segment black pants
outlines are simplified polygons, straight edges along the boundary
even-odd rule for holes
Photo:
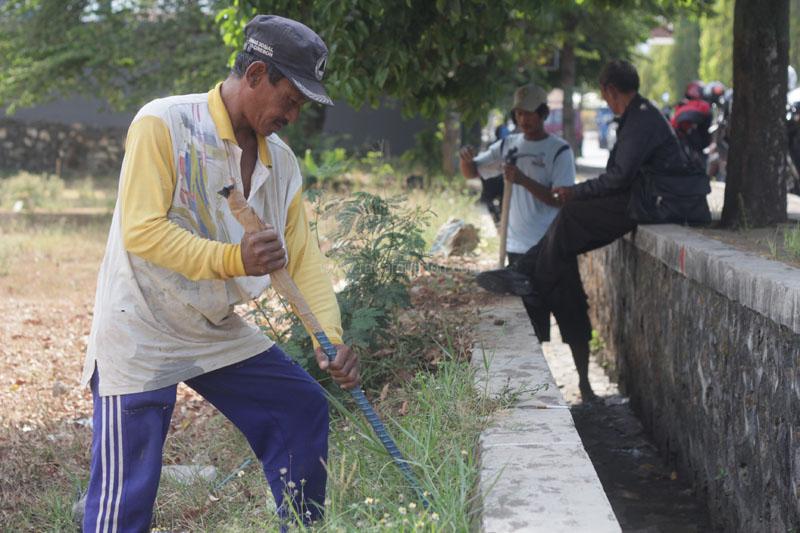
[[[578,343],[587,343],[591,338],[591,325],[588,315],[588,303],[576,264],[576,269],[563,279],[558,285],[545,299],[545,305],[532,305],[526,297],[521,298],[536,335],[540,342],[550,342],[550,313],[556,318],[563,341],[570,345]],[[525,254],[508,253],[509,262],[512,268],[517,268],[521,260],[528,258],[530,253],[534,254],[538,251],[535,247]]]
[[[531,276],[546,305],[553,311],[565,341],[580,341],[587,335],[586,340],[591,339],[591,327],[588,317],[588,305],[578,269],[577,256],[581,254],[607,245],[635,228],[637,224],[627,216],[627,210],[630,194],[627,192],[604,197],[573,201],[563,206],[539,243],[524,254],[515,258],[513,269]],[[529,311],[535,330],[537,320],[541,326],[541,319],[537,313]],[[537,336],[542,340],[537,329]]]
[[[634,229],[637,223],[627,216],[627,207],[630,197],[629,192],[609,196],[573,201],[563,206],[539,243],[525,254],[516,269],[531,276],[537,286],[545,293],[556,288],[563,277],[572,276],[577,272],[577,255],[605,246]]]

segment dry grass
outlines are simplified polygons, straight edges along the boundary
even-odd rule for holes
[[[91,415],[91,403],[89,393],[77,385],[90,326],[96,273],[104,249],[105,229],[102,224],[78,228],[37,228],[22,224],[4,226],[0,233],[0,257],[6,266],[0,274],[0,312],[4,322],[0,332],[0,397],[3,408],[0,424],[0,522],[19,525],[20,529],[45,531],[59,524],[57,509],[64,505],[71,506],[87,463],[91,431],[76,422]]]

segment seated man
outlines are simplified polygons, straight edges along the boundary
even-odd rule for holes
[[[711,219],[706,197],[710,190],[708,175],[689,161],[681,149],[675,134],[665,118],[653,104],[638,94],[639,78],[634,66],[627,62],[616,60],[605,65],[600,77],[601,94],[616,115],[620,115],[616,144],[610,155],[605,172],[598,177],[570,187],[554,187],[553,194],[563,207],[539,243],[528,251],[512,268],[481,273],[477,280],[482,287],[492,292],[517,294],[524,297],[528,305],[547,306],[549,300],[562,298],[575,292],[561,291],[562,287],[580,284],[577,262],[577,255],[605,246],[632,230],[640,223],[707,223]]]

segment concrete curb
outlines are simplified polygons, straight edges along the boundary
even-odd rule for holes
[[[480,530],[488,533],[523,532],[590,532],[594,533],[619,532],[620,527],[591,462],[576,431],[571,414],[558,389],[519,298],[505,298],[501,304],[481,311],[482,318],[479,328],[479,340],[473,351],[472,363],[477,369],[477,385],[492,395],[516,399],[512,407],[497,414],[492,424],[480,437],[480,472],[479,489],[482,499]]]

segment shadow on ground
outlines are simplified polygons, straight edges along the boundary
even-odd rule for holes
[[[575,404],[571,408],[574,421],[585,448],[596,470],[623,531],[630,532],[688,533],[713,531],[703,502],[698,499],[689,483],[683,480],[667,465],[631,410],[626,398],[617,394],[603,398],[605,402],[590,404]]]

